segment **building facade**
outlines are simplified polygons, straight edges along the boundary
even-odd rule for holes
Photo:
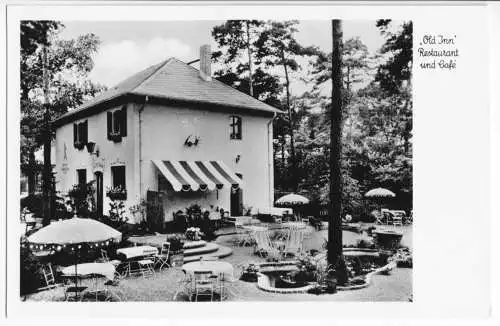
[[[273,188],[272,121],[279,111],[210,77],[210,52],[204,46],[201,51],[200,71],[178,60],[173,58],[140,72],[82,106],[55,121],[56,131],[56,188],[63,194],[79,183],[95,180],[97,209],[107,216],[110,200],[107,195],[108,191],[118,189],[127,190],[123,200],[127,208],[137,204],[143,199],[147,201],[150,194],[156,194],[163,206],[165,222],[173,219],[173,213],[194,204],[208,209],[218,207],[237,215],[241,214],[242,207],[258,209],[273,207]],[[126,208],[131,221],[133,217]]]

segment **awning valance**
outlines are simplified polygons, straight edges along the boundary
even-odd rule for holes
[[[224,186],[235,188],[243,188],[243,181],[229,168],[221,161],[174,161],[152,160],[155,165],[163,175],[170,183],[175,191],[184,191],[211,190],[220,189]]]

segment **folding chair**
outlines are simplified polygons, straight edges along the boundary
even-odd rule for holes
[[[160,265],[159,269],[161,272],[164,267],[169,268],[171,267],[168,261],[169,256],[170,244],[169,242],[164,242],[166,243],[162,243],[162,246],[159,254],[155,255],[155,263],[156,265]]]
[[[198,301],[198,296],[210,296],[212,302],[213,300],[214,293],[217,277],[215,274],[215,278],[211,271],[194,271],[194,291],[195,301]]]
[[[50,289],[62,285],[55,282],[55,278],[52,267],[51,263],[48,263],[42,267],[42,273],[44,277],[45,282],[46,286],[41,289]]]
[[[153,276],[155,275],[154,266],[154,260],[155,260],[154,256],[148,256],[150,257],[145,257],[144,259],[137,261],[139,268],[139,270],[143,277],[146,278],[146,276]]]

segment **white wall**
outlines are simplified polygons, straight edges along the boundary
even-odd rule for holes
[[[143,164],[142,171],[143,195],[148,189],[158,191],[157,177],[159,173],[151,160],[221,160],[236,173],[242,174],[245,185],[243,192],[243,205],[257,207],[269,207],[272,202],[272,173],[267,162],[273,157],[269,153],[269,138],[268,123],[272,117],[260,117],[240,115],[242,119],[242,140],[230,140],[230,114],[192,109],[181,107],[169,107],[147,104],[142,114],[142,154]],[[194,198],[196,202],[210,204],[230,210],[230,195],[229,190],[223,188],[216,197],[215,191],[210,195],[199,193],[198,197],[192,198],[188,201],[185,195],[173,196],[169,193],[163,198],[166,206],[165,215],[167,220],[172,219],[172,212],[185,207],[192,203]],[[184,140],[191,135],[200,137],[200,143],[194,147],[184,147]],[[235,161],[237,154],[241,157],[239,163]]]
[[[95,167],[93,162],[96,158],[88,153],[87,148],[79,150],[73,147],[73,123],[77,123],[88,119],[88,140],[96,143],[96,147],[99,147],[100,155],[98,159],[103,162],[103,189],[104,193],[103,212],[106,216],[109,211],[109,201],[105,194],[108,187],[112,186],[111,173],[111,167],[117,165],[126,165],[126,177],[127,199],[125,202],[126,207],[136,204],[136,191],[134,176],[134,171],[136,164],[134,154],[135,130],[133,127],[137,119],[134,105],[130,103],[127,107],[127,136],[122,138],[122,142],[116,143],[107,139],[107,111],[61,126],[56,131],[55,149],[56,153],[56,189],[63,194],[72,188],[77,182],[77,178],[76,169],[87,169],[87,183],[94,179],[94,173]],[[66,145],[66,152],[67,160],[64,159],[64,145]],[[108,109],[110,111],[121,108],[121,106]],[[125,214],[129,215],[128,207]]]
[[[104,193],[111,184],[111,166],[126,164],[126,176],[127,198],[125,202],[127,215],[133,220],[127,208],[138,203],[141,198],[146,198],[147,190],[158,191],[158,171],[151,160],[221,160],[236,173],[242,174],[245,185],[242,198],[244,205],[255,208],[272,206],[273,199],[272,130],[271,117],[258,117],[239,114],[242,118],[242,140],[230,140],[229,118],[231,114],[199,110],[182,107],[170,107],[147,104],[141,114],[140,123],[138,110],[141,105],[128,104],[127,113],[127,137],[123,138],[121,144],[107,140],[107,122],[106,111],[87,118],[88,122],[88,140],[96,143],[100,150],[100,159],[104,164],[103,175]],[[77,182],[76,169],[86,168],[88,181],[94,179],[93,157],[84,149],[79,151],[73,147],[73,123],[58,128],[56,132],[56,189],[64,193],[69,190]],[[172,220],[172,213],[193,203],[198,203],[207,208],[211,205],[222,207],[226,210],[230,210],[230,190],[224,188],[218,191],[206,192],[177,193],[167,188],[163,197],[166,221]],[[201,137],[198,146],[189,148],[184,146],[184,141],[190,135]],[[109,201],[104,194],[104,215],[109,213]],[[142,174],[138,170],[139,157],[142,157]],[[64,160],[64,144],[66,144],[67,160]],[[141,129],[142,139],[139,147],[139,129]],[[240,155],[240,162],[235,161],[237,155]],[[67,167],[67,172],[63,173],[63,166]]]

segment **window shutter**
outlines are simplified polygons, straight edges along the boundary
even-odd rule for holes
[[[123,106],[120,113],[120,128],[122,138],[127,136],[127,107],[125,106]]]
[[[110,140],[112,140],[111,139],[110,135],[113,130],[112,129],[112,124],[113,116],[112,112],[107,111],[107,139]]]
[[[73,129],[74,143],[74,147],[76,147],[76,143],[78,139],[77,136],[78,132],[77,128],[78,128],[77,124],[74,123],[73,125]]]
[[[84,144],[87,144],[88,142],[88,120],[85,120],[82,124],[82,129],[83,133],[82,134],[82,140]]]

